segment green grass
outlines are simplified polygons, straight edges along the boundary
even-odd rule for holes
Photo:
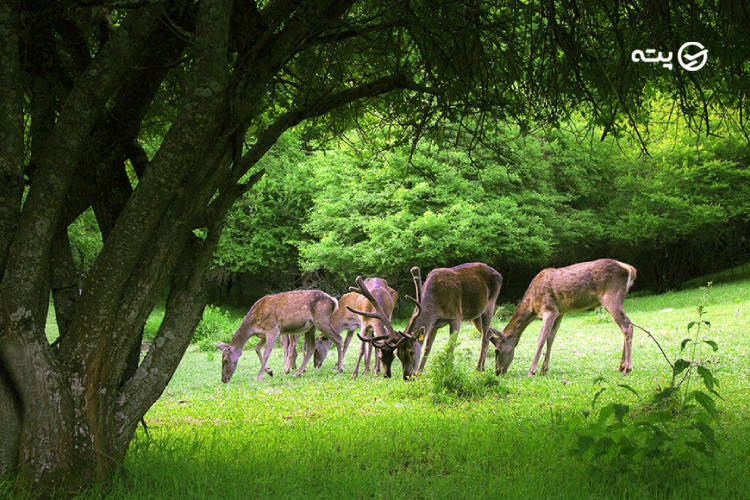
[[[282,375],[281,348],[275,348],[269,364],[277,375],[254,382],[260,366],[253,350],[246,349],[232,382],[224,386],[220,380],[220,356],[191,347],[162,397],[146,415],[150,438],[140,429],[129,450],[124,478],[107,499],[312,499],[373,498],[377,499],[498,498],[587,499],[710,498],[691,481],[660,489],[637,478],[625,477],[614,483],[589,475],[580,459],[571,454],[571,416],[591,407],[592,396],[601,387],[591,382],[601,376],[613,387],[624,381],[645,397],[669,383],[670,372],[655,343],[638,329],[633,343],[634,372],[625,380],[617,372],[623,338],[611,318],[597,311],[565,317],[555,343],[547,376],[525,377],[533,356],[541,322],[532,323],[523,336],[508,374],[479,397],[434,397],[430,374],[447,339],[447,329],[440,331],[424,376],[416,382],[403,383],[398,361],[394,362],[394,379],[386,380],[361,375],[357,381],[350,378],[359,342],[355,339],[345,361],[345,374],[334,374],[335,350],[319,371],[311,367],[299,378]],[[746,498],[750,487],[750,391],[747,334],[750,323],[750,280],[660,295],[629,298],[624,308],[633,322],[651,331],[673,361],[679,355],[679,344],[687,334],[687,324],[697,318],[695,306],[704,302],[711,329],[703,333],[720,345],[718,353],[708,354],[714,374],[721,382],[720,420],[714,424],[722,449],[705,469],[712,471],[706,479],[715,498]],[[480,342],[471,324],[464,323],[456,352],[457,368],[473,384],[489,376],[474,372]],[[599,404],[616,400],[638,405],[628,390],[605,392]],[[491,355],[487,367],[495,365]]]

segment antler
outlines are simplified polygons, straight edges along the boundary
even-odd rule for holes
[[[394,329],[388,316],[383,309],[381,305],[374,297],[365,284],[361,276],[358,276],[355,281],[358,286],[356,287],[349,287],[350,291],[359,293],[367,298],[375,309],[376,313],[356,310],[347,305],[347,309],[356,314],[373,318],[380,320],[386,328],[389,333],[388,337],[395,337],[399,335]],[[370,339],[374,341],[378,339]]]
[[[376,348],[381,349],[387,347],[394,350],[398,343],[394,346],[387,342],[390,338],[390,335],[384,335],[370,338],[362,336],[360,332],[357,332],[357,335],[362,342],[371,342]]]
[[[417,301],[421,302],[421,289],[422,285],[421,274],[419,267],[415,266],[411,268],[410,272],[413,277],[413,280],[415,284],[416,290],[416,297]]]
[[[412,275],[415,286],[416,292],[416,299],[408,295],[404,295],[406,299],[414,303],[418,311],[415,317],[420,315],[422,310],[421,303],[421,286],[422,284],[420,270],[416,265],[410,271]]]

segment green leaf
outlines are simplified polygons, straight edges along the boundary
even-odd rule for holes
[[[703,380],[706,387],[710,392],[714,392],[714,386],[718,385],[718,381],[714,377],[711,371],[707,368],[701,365],[697,365],[697,371]]]
[[[707,344],[712,348],[714,352],[717,352],[719,348],[717,343],[715,341],[711,340],[704,340],[703,342]]]
[[[668,387],[656,394],[653,398],[653,402],[657,404],[670,399],[672,396],[678,389],[674,387]]]
[[[672,421],[674,418],[670,409],[664,409],[658,411],[649,413],[645,418],[646,422],[653,424],[662,423],[666,423]]]
[[[624,417],[629,411],[629,406],[625,404],[619,403],[615,403],[614,406],[614,411],[616,419],[621,423]]]
[[[718,412],[714,401],[712,397],[705,393],[701,391],[693,391],[688,396],[687,400],[694,399],[703,407],[712,418],[718,418]]]
[[[623,388],[631,392],[632,393],[637,397],[639,396],[639,393],[633,388],[629,385],[627,384],[618,384],[618,386]]]
[[[673,374],[675,377],[690,367],[691,363],[688,361],[684,359],[679,359],[675,361],[673,368]]]
[[[578,452],[582,454],[589,450],[596,444],[596,440],[592,437],[583,435],[578,435]]]
[[[604,406],[600,411],[598,421],[599,424],[602,425],[608,420],[610,416],[614,414],[614,402]]]
[[[696,441],[686,441],[686,444],[704,455],[708,457],[713,456],[713,451],[709,450],[705,443]]]
[[[692,340],[693,339],[687,338],[682,340],[680,351],[684,351],[685,348],[688,343],[692,341]],[[695,322],[691,322],[688,327],[688,331],[689,330],[691,326],[695,324]]]
[[[608,388],[604,387],[597,391],[592,400],[591,407],[592,405],[592,409],[595,406],[596,402],[601,394]]]
[[[718,448],[718,443],[716,442],[714,429],[704,422],[696,421],[691,425],[703,434],[709,444]]]

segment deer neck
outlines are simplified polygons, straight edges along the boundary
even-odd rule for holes
[[[236,351],[242,352],[247,341],[254,335],[252,325],[252,321],[250,317],[246,317],[243,321],[238,329],[232,338],[229,345]]]
[[[509,342],[514,346],[516,346],[520,340],[521,335],[528,325],[536,318],[536,314],[529,308],[525,307],[524,303],[522,302],[515,311],[509,322],[504,329],[503,333]]]

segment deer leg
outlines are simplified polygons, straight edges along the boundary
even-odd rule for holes
[[[603,303],[603,307],[609,312],[615,322],[621,330],[623,334],[623,347],[619,369],[618,371],[624,376],[628,375],[632,370],[632,351],[633,325],[623,310],[621,303],[611,307]]]
[[[256,345],[255,350],[258,357],[259,361],[262,365],[263,358],[261,352],[266,343],[266,339],[265,336],[261,335],[257,344]],[[273,376],[273,372],[270,368],[266,368],[265,372],[272,376]]]
[[[378,376],[380,374],[381,370],[381,366],[380,351],[376,349],[373,350],[371,346],[367,348],[371,349],[371,353],[374,357],[374,363],[373,374],[374,376]]]
[[[365,348],[365,373],[375,372],[374,365],[372,371],[370,366],[373,359],[373,349],[372,344],[368,344]]]
[[[261,360],[261,366],[259,374],[256,378],[256,381],[260,381],[264,373],[268,371],[271,376],[272,372],[268,369],[267,364],[269,358],[274,345],[278,336],[279,336],[280,332],[278,328],[270,332],[265,335],[265,348],[263,356]]]
[[[352,329],[347,331],[347,335],[345,340],[344,342],[343,351],[344,357],[349,346],[355,331],[356,330]]]
[[[449,323],[449,341],[448,348],[451,354],[454,352],[457,343],[460,330],[461,321]]]
[[[297,347],[299,335],[281,335],[280,338],[284,353],[284,375],[288,374],[291,370],[296,369]]]
[[[357,379],[359,367],[362,360],[365,355],[366,351],[366,347],[365,342],[362,342],[360,346],[360,351],[359,349],[358,357],[353,373],[353,379]]]
[[[437,328],[432,328],[428,333],[427,331],[425,335],[424,346],[424,350],[422,354],[422,358],[417,371],[417,375],[421,374],[426,364],[426,362],[430,352],[437,333]]]
[[[303,359],[302,363],[299,369],[295,372],[294,377],[299,377],[305,370],[306,366],[313,354],[315,346],[315,335],[316,329],[314,326],[304,333],[305,337],[305,355]]]
[[[534,359],[528,373],[529,377],[533,376],[536,372],[537,367],[541,354],[543,348],[546,342],[551,329],[559,314],[556,312],[544,312],[542,319],[542,327],[538,341],[538,344]]]
[[[486,310],[480,317],[473,320],[473,323],[481,335],[480,354],[476,370],[481,371],[485,371],[485,365],[489,343],[489,328],[492,317],[492,313]]]
[[[552,345],[558,330],[562,321],[563,315],[559,315],[555,320],[550,332],[547,337],[546,344],[546,349],[545,356],[540,374],[543,375],[548,371],[549,366],[549,362]]]
[[[343,340],[341,336],[333,331],[330,326],[330,318],[323,318],[317,321],[314,321],[314,326],[319,329],[326,338],[330,340],[336,345],[338,354],[337,371],[339,373],[343,372],[343,359],[344,355],[343,344]]]
[[[364,358],[364,362],[365,366],[364,370],[364,374],[370,373],[371,369],[372,343],[365,345],[363,342],[362,347],[361,356],[365,357]],[[366,326],[363,335],[368,338],[373,337],[375,332],[371,326]]]
[[[299,341],[299,335],[291,335],[290,338],[290,371],[297,368],[297,359],[298,355],[297,348]]]

